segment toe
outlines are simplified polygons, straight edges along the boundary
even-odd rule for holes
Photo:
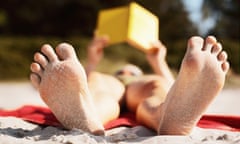
[[[216,43],[213,47],[211,51],[213,54],[218,55],[222,50],[222,45],[220,43]]]
[[[30,79],[34,87],[38,89],[40,84],[40,80],[41,82],[39,75],[38,75],[34,73],[33,73],[30,75]]]
[[[46,44],[42,46],[41,51],[47,58],[49,61],[49,62],[53,62],[58,60],[58,58],[53,48],[49,45]]]
[[[188,51],[197,50],[201,50],[203,46],[204,41],[201,37],[195,36],[193,37],[191,37],[188,41]]]
[[[62,60],[70,59],[72,58],[76,58],[76,54],[74,48],[70,45],[66,43],[62,43],[60,44],[56,47],[56,51],[58,55],[58,57]]]
[[[219,53],[217,57],[219,61],[225,62],[227,59],[227,53],[224,51],[223,51]]]
[[[45,56],[39,53],[36,53],[34,56],[34,60],[35,62],[40,64],[42,68],[45,68],[48,63],[48,61]]]
[[[32,72],[38,74],[40,77],[42,75],[43,71],[40,65],[39,64],[34,62],[34,63],[31,64],[30,68]]]
[[[230,66],[229,62],[225,61],[227,62],[223,62],[222,64],[222,68],[223,72],[227,73],[227,71],[228,71]]]
[[[213,46],[215,45],[217,41],[215,37],[213,36],[208,36],[205,41],[203,48],[204,51],[212,51]]]

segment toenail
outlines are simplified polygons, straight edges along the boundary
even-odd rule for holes
[[[221,51],[223,52],[219,53],[218,58],[219,60],[223,61],[227,59],[227,53],[225,51]]]
[[[217,53],[221,51],[222,49],[222,45],[220,43],[216,43],[213,47],[211,52],[213,53]]]
[[[206,40],[207,42],[216,43],[217,41],[215,37],[213,36],[208,36]]]
[[[62,43],[57,46],[57,47],[61,49],[67,47],[72,46],[70,44],[66,43]]]

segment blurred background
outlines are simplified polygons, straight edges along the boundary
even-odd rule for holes
[[[48,43],[55,47],[59,42],[68,42],[72,44],[76,50],[81,61],[84,64],[86,57],[86,48],[93,35],[96,25],[97,18],[99,10],[126,5],[133,1],[129,0],[43,0],[39,1],[29,0],[1,0],[0,5],[0,81],[19,80],[27,80],[30,72],[29,66],[33,58],[33,54],[41,48],[41,44]],[[190,36],[197,35],[204,37],[207,35],[214,35],[223,45],[224,49],[228,52],[231,65],[231,70],[228,75],[228,83],[240,86],[240,79],[238,75],[240,74],[240,31],[239,27],[240,11],[240,0],[146,0],[136,0],[134,1],[146,8],[159,17],[160,25],[159,39],[168,47],[168,53],[167,60],[172,70],[177,73],[182,59],[185,52],[187,40]],[[112,73],[118,67],[128,62],[138,65],[147,73],[152,73],[143,53],[133,48],[126,44],[118,44],[105,49],[105,57],[97,69],[103,72]]]

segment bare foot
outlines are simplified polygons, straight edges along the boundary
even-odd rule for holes
[[[221,90],[224,84],[225,80],[225,76],[229,68],[229,64],[227,61],[227,56],[226,52],[222,51],[221,44],[216,41],[215,37],[209,36],[205,41],[199,37],[192,37],[188,42],[188,48],[182,63],[180,71],[176,81],[170,90],[167,97],[163,110],[164,114],[159,130],[159,134],[174,134],[185,135],[189,134],[213,99],[216,97]]]
[[[41,50],[41,53],[36,53],[34,56],[34,61],[31,65],[31,69],[32,73],[30,76],[31,81],[35,87],[39,90],[41,97],[44,101],[49,107],[60,122],[67,128],[79,128],[86,131],[97,134],[103,134],[104,130],[103,126],[97,116],[94,108],[92,98],[89,91],[85,72],[82,66],[78,60],[75,53],[73,47],[64,43],[59,45],[56,49],[56,53],[50,45],[44,45]]]

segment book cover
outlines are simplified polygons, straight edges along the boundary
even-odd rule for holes
[[[158,40],[159,30],[159,21],[157,17],[149,11],[141,6],[134,2],[133,2],[126,6],[102,10],[99,12],[96,33],[97,36],[106,35],[108,36],[110,40],[110,44],[114,44],[123,42],[127,42],[131,45],[136,48],[138,48],[146,52],[152,51],[151,43]]]

